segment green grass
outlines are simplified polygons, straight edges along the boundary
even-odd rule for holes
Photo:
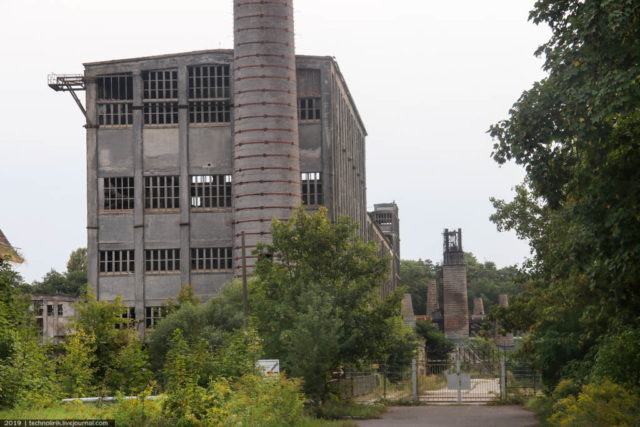
[[[145,412],[144,416],[134,410],[136,405],[133,401],[118,403],[61,403],[45,408],[32,408],[28,409],[20,408],[0,410],[0,419],[45,419],[49,420],[64,419],[115,419],[118,426],[140,426],[147,427],[165,426],[169,427],[173,425],[172,421],[161,416],[161,402],[145,401]],[[296,425],[303,427],[355,427],[355,422],[348,420],[324,419],[306,416]],[[354,418],[375,418],[370,408],[365,408],[360,405],[337,405],[330,408],[334,415],[352,416]]]
[[[352,402],[332,401],[328,401],[317,407],[315,407],[310,410],[314,416],[320,419],[338,420],[341,419],[378,419],[380,414],[386,411],[386,407],[381,404],[359,404]]]

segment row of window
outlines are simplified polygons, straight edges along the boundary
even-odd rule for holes
[[[198,208],[208,208],[231,207],[231,191],[232,179],[231,175],[193,175],[191,179],[190,187],[191,195],[191,207]],[[179,209],[180,203],[179,176],[145,176],[144,180],[145,198],[145,209]],[[103,209],[108,210],[129,210],[134,209],[134,177],[110,177],[102,179],[104,184],[103,191]]]
[[[232,247],[223,247],[221,248],[191,248],[191,270],[203,272],[232,270]],[[131,273],[135,271],[135,263],[134,250],[103,250],[99,251],[99,269],[100,273]],[[180,249],[147,249],[145,252],[145,271],[150,273],[159,272],[180,272]]]
[[[36,316],[44,316],[44,305],[43,301],[34,301],[33,304],[33,310]],[[55,304],[47,304],[47,316],[54,316]],[[64,309],[63,304],[57,304],[57,316],[64,316]]]
[[[163,306],[145,306],[145,328],[154,328],[160,320],[167,316],[170,311],[169,307]],[[135,325],[136,315],[135,307],[128,307],[124,313],[122,313],[121,318],[123,319],[122,323],[117,323],[115,326],[116,329],[123,329]]]
[[[190,177],[190,207],[195,208],[219,208],[232,206],[232,175],[195,175]],[[180,203],[179,176],[145,176],[144,181],[144,209],[180,209]],[[109,177],[103,179],[104,187],[103,210],[134,210],[134,177]],[[323,204],[321,172],[301,173],[302,201],[303,205],[318,205]]]
[[[231,119],[230,65],[208,65],[188,67],[188,107],[190,123],[229,123]],[[142,73],[143,87],[143,109],[144,125],[160,125],[175,124],[179,123],[178,106],[178,85],[177,70],[162,70],[160,71],[146,71]],[[133,124],[133,76],[129,74],[118,74],[97,77],[98,100],[97,104],[99,124],[103,126],[127,126]],[[298,99],[298,114],[301,121],[320,120],[320,98],[312,97]]]

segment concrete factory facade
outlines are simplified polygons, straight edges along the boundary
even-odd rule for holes
[[[262,97],[250,100],[239,91],[290,90],[277,86],[256,89],[255,82],[243,87],[238,84],[251,76],[239,74],[237,57],[232,50],[213,50],[85,64],[84,84],[86,89],[88,209],[88,280],[101,299],[112,299],[119,295],[133,309],[128,312],[150,328],[161,314],[160,305],[177,294],[183,284],[192,284],[196,295],[209,298],[241,271],[240,234],[245,231],[249,256],[257,241],[268,241],[271,217],[286,220],[300,203],[310,211],[325,205],[331,220],[345,214],[360,224],[362,236],[379,244],[383,253],[394,254],[389,281],[381,293],[386,294],[396,286],[399,272],[399,224],[396,204],[379,204],[371,215],[366,212],[365,129],[336,62],[330,57],[296,56],[293,80],[297,95],[291,100],[275,99],[273,108],[264,108]],[[269,123],[270,116],[285,116],[289,123]]]

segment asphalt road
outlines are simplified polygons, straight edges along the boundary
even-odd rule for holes
[[[430,405],[432,406],[394,407],[389,407],[387,413],[383,414],[381,419],[360,421],[356,424],[361,427],[431,426],[446,427],[511,427],[536,426],[538,423],[533,413],[518,406],[466,406]]]

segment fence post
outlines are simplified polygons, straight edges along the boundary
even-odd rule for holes
[[[413,400],[416,401],[418,400],[418,396],[417,377],[417,364],[416,359],[412,359],[412,384],[413,396]]]
[[[459,359],[456,361],[457,375],[457,403],[460,404],[462,403],[462,399],[461,388],[462,384],[461,383],[461,362]]]
[[[387,367],[385,363],[384,367],[383,384],[383,399],[386,400],[386,396],[387,380]]]
[[[501,371],[500,385],[501,397],[502,400],[506,400],[506,372],[505,359],[504,354],[503,354],[500,361]]]

